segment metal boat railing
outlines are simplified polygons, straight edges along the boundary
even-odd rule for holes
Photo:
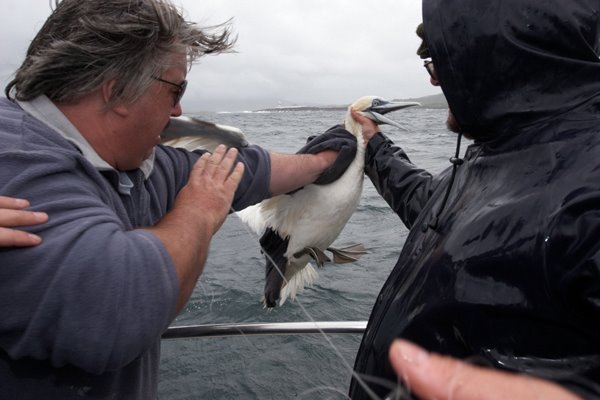
[[[313,322],[294,322],[272,323],[262,323],[242,324],[238,323],[224,324],[212,324],[200,325],[178,326],[169,327],[166,332],[162,335],[162,339],[199,338],[208,337],[216,337],[246,335],[282,335],[305,334],[363,334],[366,328],[367,321],[315,321]]]

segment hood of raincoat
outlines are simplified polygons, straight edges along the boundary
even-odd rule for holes
[[[598,60],[600,41],[599,0],[513,0],[491,1],[469,0],[454,1],[440,0],[424,0],[423,5],[423,18],[429,49],[443,92],[456,119],[463,131],[478,140],[487,140],[503,135],[510,135],[531,125],[577,109],[583,112],[597,108],[600,101],[600,64]]]

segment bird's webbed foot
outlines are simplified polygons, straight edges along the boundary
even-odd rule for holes
[[[366,248],[361,244],[357,244],[338,249],[331,247],[327,248],[333,255],[333,262],[337,264],[341,264],[353,262],[357,261],[362,255],[367,254]]]
[[[298,258],[304,255],[308,255],[315,260],[318,267],[323,267],[325,262],[331,262],[331,260],[321,249],[314,247],[306,247],[292,255],[297,258]]]

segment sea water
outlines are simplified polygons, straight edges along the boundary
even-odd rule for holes
[[[369,251],[359,261],[344,265],[327,264],[319,271],[319,278],[315,285],[305,290],[295,302],[289,302],[268,312],[261,304],[265,269],[257,237],[232,214],[212,240],[209,257],[202,275],[188,304],[174,322],[172,326],[223,323],[258,323],[324,321],[350,321],[367,320],[380,289],[397,260],[408,231],[377,193],[370,181],[366,178],[360,205],[334,244],[335,248],[356,243],[363,243]],[[162,340],[159,391],[161,400],[206,399],[345,399],[351,376],[351,370],[362,336],[358,334],[331,335],[305,334],[301,335],[245,336]],[[321,133],[344,120],[344,111],[312,110],[301,111],[214,113],[198,113],[199,119],[239,127],[251,142],[276,152],[294,152],[303,146],[308,136]],[[413,163],[435,174],[450,166],[448,159],[455,153],[456,135],[445,128],[447,109],[410,108],[392,113],[388,116],[405,126],[406,132],[383,124],[382,131],[404,149]]]

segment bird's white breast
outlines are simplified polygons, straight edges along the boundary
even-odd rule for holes
[[[261,214],[266,226],[276,227],[281,237],[289,237],[290,241],[286,255],[289,257],[296,252],[308,246],[324,249],[331,245],[340,233],[358,205],[361,196],[364,177],[364,148],[359,147],[355,158],[342,176],[332,183],[325,185],[309,185],[294,194],[281,196],[265,201],[259,205]]]

